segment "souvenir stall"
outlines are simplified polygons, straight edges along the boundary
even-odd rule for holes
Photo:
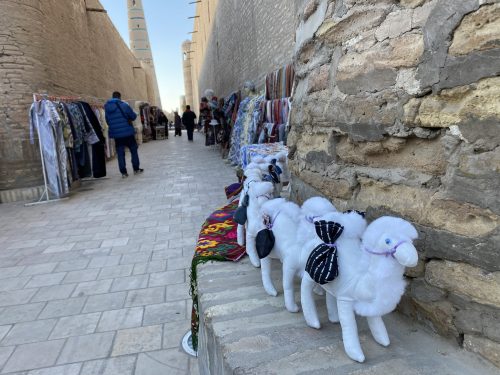
[[[101,104],[91,104],[75,97],[57,97],[38,94],[34,94],[29,116],[30,120],[30,140],[33,145],[36,131],[40,150],[45,189],[40,201],[46,196],[46,202],[67,196],[71,188],[76,185],[83,179],[90,178],[102,178],[106,176],[106,158],[110,158],[114,155],[106,128],[103,124],[104,112]]]

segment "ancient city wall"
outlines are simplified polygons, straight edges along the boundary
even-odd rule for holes
[[[294,198],[301,201],[314,194],[323,194],[335,202],[339,209],[354,208],[367,210],[371,218],[388,213],[406,218],[417,225],[420,235],[418,246],[421,261],[417,268],[407,273],[411,281],[399,310],[425,322],[439,333],[455,338],[468,349],[479,353],[500,366],[500,258],[498,243],[500,239],[499,217],[500,213],[500,101],[500,5],[494,1],[462,0],[384,0],[370,1],[348,0],[310,0],[301,11],[301,22],[297,30],[296,85],[289,142]]]
[[[198,32],[194,34],[192,48],[195,52],[191,55],[193,72],[194,98],[197,104],[205,89],[212,88],[218,96],[225,96],[236,90],[241,89],[245,81],[250,80],[254,81],[259,88],[263,88],[265,76],[283,65],[291,63],[293,58],[294,38],[299,4],[302,4],[303,0],[268,0],[258,1],[232,0],[212,0],[198,5],[196,14],[200,16],[195,23],[195,28]]]
[[[37,145],[30,145],[29,137],[28,112],[34,92],[46,92],[50,95],[71,95],[95,101],[109,98],[113,90],[120,90],[125,99],[149,100],[152,94],[150,72],[142,68],[120,36],[98,0],[13,0],[0,2],[0,190],[4,201],[20,198],[31,198],[29,190],[12,190],[32,187],[43,183]],[[11,190],[7,195],[6,190]]]

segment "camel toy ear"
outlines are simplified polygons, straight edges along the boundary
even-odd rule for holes
[[[257,252],[260,259],[267,257],[271,252],[274,246],[275,242],[275,238],[273,232],[269,229],[264,229],[259,231],[256,237],[255,243]]]
[[[311,253],[307,261],[305,269],[306,271],[315,282],[322,285],[332,281],[338,276],[338,265],[337,248],[334,242],[339,238],[343,231],[344,227],[338,223],[330,221],[323,221],[314,222],[317,234],[324,243],[317,246]]]

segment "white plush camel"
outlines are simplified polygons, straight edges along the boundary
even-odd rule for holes
[[[243,205],[244,198],[248,193],[250,185],[255,182],[262,182],[262,173],[260,169],[255,165],[249,165],[244,172],[245,179],[243,182],[243,188],[240,194],[239,203],[239,207]],[[238,223],[237,230],[237,241],[240,246],[245,246],[245,226]]]
[[[281,175],[279,174],[275,176],[280,181],[275,181],[272,177],[270,172],[270,168],[277,165],[277,158],[275,164],[271,163],[274,158],[265,158],[260,156],[254,158],[247,168],[250,167],[254,168],[258,168],[262,171],[262,179],[273,183],[274,189],[273,197],[277,198],[280,197],[281,192],[282,188]],[[280,166],[281,174],[282,170]]]
[[[276,296],[277,292],[271,278],[271,259],[279,259],[282,264],[282,271],[285,306],[289,312],[298,312],[299,308],[294,299],[294,286],[293,281],[295,276],[302,278],[304,271],[306,259],[302,259],[301,252],[304,242],[316,236],[313,222],[314,218],[336,210],[332,203],[321,197],[314,197],[305,201],[300,209],[296,204],[280,198],[269,201],[263,204],[260,211],[262,216],[266,216],[272,220],[272,229],[275,239],[275,244],[273,250],[268,257],[261,259],[261,274],[264,288],[269,295]],[[323,289],[319,287],[314,290],[319,295],[324,295]]]
[[[405,282],[403,276],[405,268],[416,266],[418,259],[418,254],[412,243],[418,236],[416,229],[407,221],[393,217],[382,217],[374,221],[363,231],[363,219],[353,220],[357,214],[353,212],[348,214],[326,214],[322,219],[338,222],[344,226],[344,231],[336,241],[338,256],[339,275],[336,279],[321,286],[327,291],[327,306],[329,319],[334,322],[340,321],[345,351],[350,358],[363,363],[365,357],[360,345],[355,317],[355,313],[367,317],[369,328],[375,340],[383,346],[388,346],[390,342],[382,316],[394,310],[404,292]],[[312,294],[314,281],[306,271],[301,286],[301,299],[304,316],[308,325],[315,328],[320,327]],[[309,241],[302,251],[306,253],[322,240]],[[358,239],[362,236],[362,242]]]
[[[248,193],[249,197],[249,204],[247,210],[247,222],[245,226],[245,241],[246,251],[250,258],[251,263],[256,267],[260,267],[260,260],[257,253],[255,245],[255,240],[258,232],[262,227],[262,218],[260,212],[261,205],[271,199],[274,188],[271,182],[254,182],[249,185]]]
[[[295,303],[294,290],[294,276],[301,277],[305,267],[300,263],[300,248],[297,243],[296,239],[296,235],[300,214],[300,210],[299,206],[282,198],[277,198],[264,203],[260,209],[261,217],[268,217],[270,225],[267,227],[272,230],[275,240],[273,249],[269,255],[261,260],[261,273],[263,285],[266,292],[272,296],[276,296],[277,292],[273,284],[271,276],[271,267],[272,259],[279,259],[282,264],[282,277],[285,303],[286,309],[290,312],[299,312],[299,306]],[[264,229],[263,223],[260,229]]]
[[[282,184],[286,183],[290,181],[290,172],[288,167],[287,152],[283,151],[280,152],[275,154],[267,156],[265,159],[267,163],[271,163],[274,158],[277,162],[277,166],[282,170],[281,178],[281,182]]]

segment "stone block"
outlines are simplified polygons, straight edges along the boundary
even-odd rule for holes
[[[500,272],[487,272],[479,268],[474,267],[464,263],[458,263],[447,261],[433,261],[428,262],[426,269],[425,279],[428,283],[437,287],[443,289],[465,295],[475,302],[493,306],[500,307]]]
[[[19,323],[15,324],[13,328],[10,330],[8,335],[2,340],[2,345],[15,345],[31,343],[35,342],[46,341],[55,324],[57,320],[53,319],[51,320],[39,320],[31,322]]]
[[[136,275],[138,276],[133,276],[117,278],[113,280],[113,284],[111,288],[112,292],[146,288],[148,285],[149,275]]]
[[[346,162],[361,165],[371,166],[379,168],[406,168],[434,175],[440,175],[445,173],[447,165],[447,156],[445,152],[445,146],[440,139],[431,140],[396,138],[398,137],[388,137],[379,142],[354,142],[347,137],[342,137],[339,141],[336,147],[336,152],[339,158]]]
[[[430,285],[423,279],[416,279],[412,280],[409,286],[409,294],[416,299],[425,303],[435,302],[443,300],[446,296],[446,291],[442,289]]]
[[[310,74],[308,92],[310,93],[327,89],[329,85],[329,80],[330,66],[329,64],[325,64],[316,69]]]
[[[170,350],[165,350],[152,352],[147,354],[143,353],[139,354],[138,356],[135,375],[163,374],[182,375],[188,373],[194,374],[197,372],[189,371],[189,357],[182,353],[177,349],[172,349]]]
[[[161,349],[162,336],[163,334],[161,325],[157,325],[155,326],[151,326],[122,330],[118,331],[113,347],[112,356],[118,356],[144,352],[148,352]]]
[[[476,123],[490,119],[496,119],[500,118],[500,107],[497,102],[496,98],[500,95],[500,77],[493,77],[484,79],[474,84],[442,90],[439,94],[427,96],[421,99],[418,111],[414,121],[410,121],[408,125],[412,125],[427,127],[449,127],[453,125],[468,127],[472,126]],[[406,112],[407,119],[412,119],[410,113]],[[405,110],[412,110],[412,107],[405,107]]]
[[[331,199],[338,197],[344,199],[351,199],[353,192],[353,188],[347,180],[341,179],[326,178],[318,173],[314,173],[307,171],[302,171],[301,176],[304,180],[306,182],[316,189],[321,190],[325,195]]]
[[[370,178],[358,177],[360,189],[357,199],[358,206],[365,207],[369,206],[389,208],[398,214],[406,217],[418,224],[426,225],[448,231],[458,235],[476,238],[492,233],[497,225],[498,217],[488,210],[481,209],[467,204],[463,204],[449,200],[433,199],[433,192],[429,189],[383,183]]]
[[[125,307],[140,306],[145,305],[149,305],[161,303],[165,301],[165,287],[157,287],[155,288],[149,288],[136,290],[132,290],[128,292],[125,303]]]
[[[107,357],[109,355],[113,342],[114,332],[107,332],[105,333],[99,333],[83,336],[71,337],[67,339],[66,344],[58,359],[58,364],[62,364],[85,361],[103,358]]]
[[[109,293],[89,296],[83,310],[84,313],[91,312],[111,310],[114,310],[122,308],[125,302],[126,292],[118,292],[114,293]]]
[[[364,9],[356,8],[347,13],[341,20],[325,20],[316,33],[316,37],[321,41],[323,40],[334,45],[340,43],[358,35],[361,32],[372,29],[380,25],[388,12],[388,8],[384,9],[385,4],[380,4],[381,8],[368,6]]]
[[[24,304],[29,302],[33,296],[37,291],[37,289],[28,289],[24,290],[0,292],[0,307]],[[34,301],[37,302],[39,301]]]
[[[53,340],[44,342],[21,345],[17,347],[3,369],[3,373],[28,370],[45,367],[53,366],[64,344],[64,340]]]
[[[78,284],[73,294],[73,297],[80,297],[88,295],[100,294],[107,293],[111,287],[113,280],[102,280],[98,281],[83,282]]]
[[[424,49],[424,44],[422,35],[418,33],[409,33],[391,40],[376,44],[370,48],[361,52],[350,52],[344,55],[340,60],[336,77],[339,81],[351,79],[369,72],[373,70],[377,70],[406,67],[407,68],[416,66],[421,59]],[[385,86],[390,87],[391,85]]]
[[[388,14],[384,21],[375,31],[375,36],[378,41],[381,41],[387,38],[395,38],[408,31],[412,29],[412,15],[413,11],[409,9],[403,9]]]
[[[441,335],[450,337],[458,337],[459,335],[457,330],[453,323],[453,315],[454,311],[453,306],[449,301],[424,302],[417,300],[413,300],[417,310],[417,319],[426,321],[434,331]]]
[[[125,309],[106,311],[103,313],[98,326],[97,329],[98,332],[118,330],[121,329],[137,327],[142,325],[143,313],[143,307],[138,307],[134,308]]]
[[[30,371],[27,375],[79,375],[82,367],[81,362],[76,364],[72,364],[42,369],[34,370]]]
[[[51,334],[50,339],[65,338],[65,337],[86,335],[94,332],[101,316],[101,313],[92,313],[86,314],[77,315],[66,317],[62,317],[58,322]]]
[[[82,308],[85,303],[86,298],[82,297],[83,298],[71,298],[63,300],[51,301],[47,303],[47,304],[40,314],[38,318],[40,319],[60,317],[79,314]]]
[[[498,367],[500,367],[500,344],[496,342],[483,338],[471,335],[464,335],[464,347],[468,350],[479,354],[490,361]]]
[[[487,4],[482,6],[476,11],[465,16],[462,20],[460,24],[454,32],[452,42],[449,48],[450,55],[465,55],[474,51],[486,50],[500,47],[500,4],[496,4]]]
[[[122,357],[91,361],[84,363],[80,375],[93,375],[97,374],[104,375],[133,375],[136,361],[136,356],[122,356]]]
[[[147,325],[165,323],[176,321],[182,321],[186,319],[186,301],[176,301],[174,302],[169,302],[165,303],[146,306],[145,308],[143,324]]]
[[[22,322],[35,320],[40,313],[44,307],[45,303],[39,302],[41,303],[36,303],[20,305],[11,306],[7,307],[1,311],[0,316],[0,325]]]

